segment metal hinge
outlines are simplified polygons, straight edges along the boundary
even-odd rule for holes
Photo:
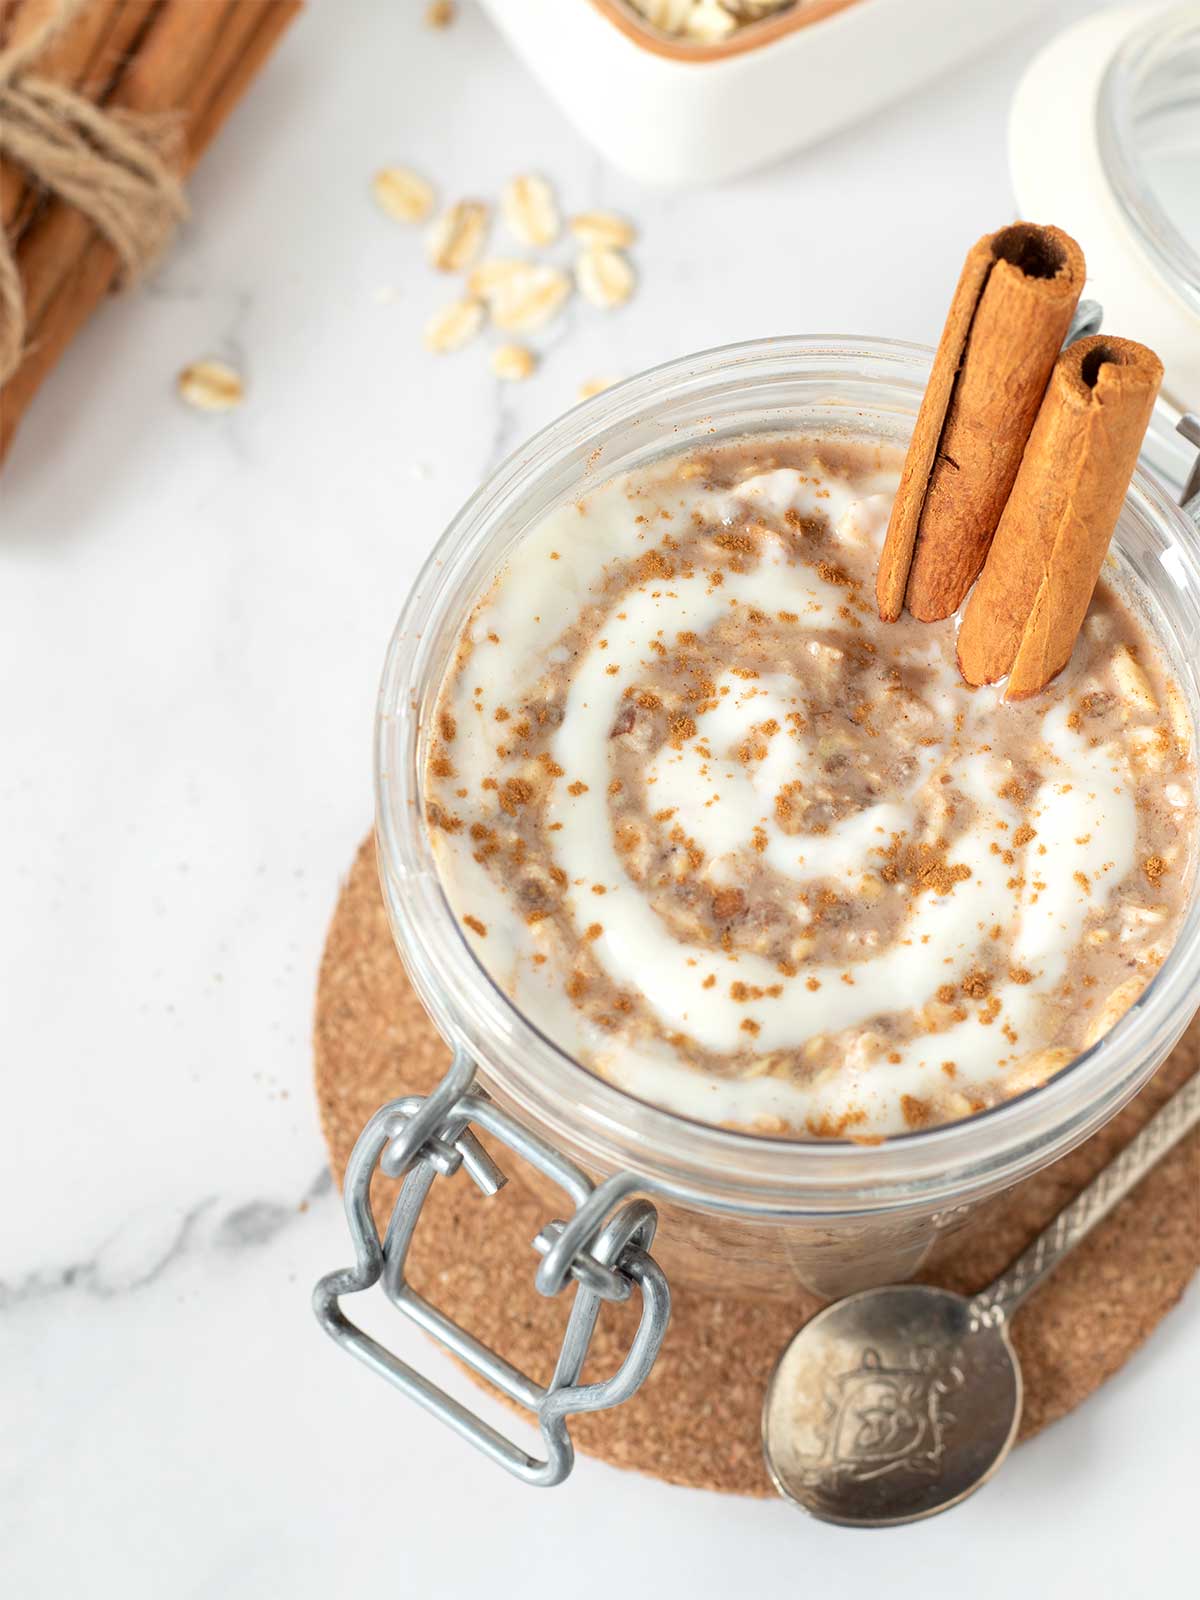
[[[313,1304],[319,1322],[334,1341],[524,1482],[541,1487],[561,1483],[573,1469],[574,1451],[566,1426],[570,1414],[608,1409],[635,1395],[652,1368],[669,1324],[670,1294],[665,1276],[648,1252],[657,1224],[657,1210],[646,1200],[627,1200],[639,1181],[624,1173],[596,1187],[577,1166],[527,1131],[473,1086],[475,1065],[459,1051],[445,1076],[429,1097],[411,1096],[391,1102],[372,1116],[355,1145],[344,1178],[344,1207],[355,1251],[355,1266],[324,1276],[314,1289]],[[553,1297],[573,1282],[576,1294],[551,1382],[542,1387],[425,1300],[405,1279],[406,1256],[427,1194],[438,1175],[451,1176],[462,1166],[486,1195],[494,1195],[507,1180],[470,1129],[473,1123],[484,1129],[561,1186],[575,1206],[569,1221],[550,1222],[532,1243],[543,1257],[535,1276],[539,1291]],[[340,1299],[380,1283],[392,1304],[469,1367],[534,1416],[541,1433],[546,1458],[535,1459],[347,1319]],[[578,1381],[603,1301],[627,1300],[636,1286],[642,1301],[639,1326],[620,1369],[605,1381],[581,1385]],[[384,1238],[380,1238],[370,1207],[369,1188],[375,1169],[403,1180]]]

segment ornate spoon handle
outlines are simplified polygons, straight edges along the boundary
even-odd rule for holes
[[[1166,1152],[1200,1121],[1200,1073],[1196,1074],[1166,1102],[1138,1135],[1055,1218],[997,1279],[974,1296],[969,1305],[973,1326],[997,1325],[1010,1318],[1032,1291],[1091,1230],[1112,1210]]]

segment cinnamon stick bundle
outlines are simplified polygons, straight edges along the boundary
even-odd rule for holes
[[[1098,334],[1075,342],[1059,356],[982,574],[968,602],[958,636],[958,665],[967,682],[977,686],[1008,676],[1004,697],[1017,700],[1037,693],[1066,665],[1089,605],[1132,474],[1162,378],[1163,366],[1154,352],[1132,341]]]
[[[183,175],[191,171],[300,8],[301,0],[105,0],[93,0],[56,44],[78,84],[93,85],[104,109],[161,118],[178,126],[178,153],[173,163]],[[3,187],[4,214],[14,238],[28,331],[26,352],[20,366],[0,392],[0,462],[6,454],[25,410],[62,353],[119,277],[121,264],[114,246],[80,211],[54,197],[31,209],[26,198],[9,199],[16,186],[9,177]],[[44,11],[48,0],[20,0]],[[110,14],[102,25],[95,15],[97,8]]]
[[[982,238],[968,254],[950,307],[904,465],[877,576],[877,602],[881,619],[895,621],[905,606],[919,620],[935,621],[955,613],[981,569],[1013,484],[1054,363],[1085,282],[1084,254],[1072,238],[1058,229],[1020,222]]]

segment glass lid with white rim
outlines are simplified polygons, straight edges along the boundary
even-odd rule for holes
[[[1179,492],[1197,453],[1176,431],[1184,412],[1200,412],[1200,2],[1189,0],[1185,4],[1111,7],[1082,20],[1055,37],[1030,66],[1015,95],[1010,120],[1010,160],[1019,210],[1030,217],[1051,216],[1081,241],[1089,266],[1088,292],[1104,306],[1104,330],[1151,344],[1165,363],[1164,385],[1143,452],[1143,462]]]

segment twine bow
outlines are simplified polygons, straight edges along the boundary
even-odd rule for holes
[[[133,281],[155,260],[188,210],[182,186],[165,159],[178,134],[174,125],[161,119],[105,111],[73,89],[35,74],[39,57],[89,0],[64,0],[59,9],[26,40],[0,53],[0,154],[25,169],[37,185],[82,212],[107,239],[122,262],[124,282]],[[0,385],[7,380],[20,364],[26,337],[25,299],[13,239],[0,229]]]

